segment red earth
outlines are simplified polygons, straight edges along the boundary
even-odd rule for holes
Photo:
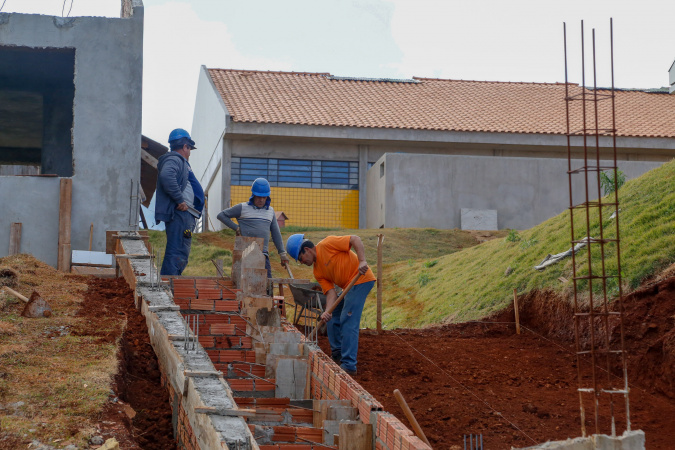
[[[408,423],[393,394],[394,389],[400,390],[434,448],[445,449],[464,448],[463,435],[482,434],[485,449],[503,449],[525,447],[551,440],[560,440],[581,436],[580,413],[573,322],[569,305],[551,293],[533,292],[520,299],[522,334],[516,335],[512,308],[483,322],[472,322],[418,330],[396,329],[378,334],[371,330],[362,330],[360,337],[358,373],[354,378],[380,401],[388,411]],[[624,299],[625,346],[628,353],[628,372],[631,427],[646,432],[646,447],[652,449],[671,449],[675,440],[675,277],[641,288]],[[618,434],[626,429],[624,397],[616,396],[615,415]],[[599,419],[600,433],[609,433],[609,405],[601,402]],[[586,407],[586,426],[589,434],[595,433],[592,404]],[[621,363],[611,363],[610,378],[621,386]],[[609,325],[612,345],[620,342],[619,325],[618,321]],[[588,326],[580,328],[580,346],[588,347]],[[607,380],[607,372],[599,366],[596,371],[598,379]],[[324,351],[328,350],[328,340],[324,337],[319,340]]]
[[[167,391],[161,384],[161,376],[156,357],[150,343],[145,319],[135,307],[133,293],[123,278],[109,279],[89,278],[87,294],[78,315],[88,317],[88,327],[78,332],[93,336],[100,336],[100,340],[107,341],[118,338],[115,331],[106,331],[107,317],[124,316],[127,322],[120,340],[119,370],[114,382],[112,399],[118,399],[108,403],[99,421],[101,435],[105,439],[115,437],[123,449],[165,450],[177,448],[173,437],[172,414]]]

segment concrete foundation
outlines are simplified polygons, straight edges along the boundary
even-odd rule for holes
[[[537,446],[527,447],[527,450],[624,450],[645,450],[645,436],[644,432],[640,430],[626,432],[621,436],[595,435],[584,438],[581,437],[564,441],[560,441],[548,442]]]

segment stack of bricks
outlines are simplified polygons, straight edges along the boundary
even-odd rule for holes
[[[389,413],[378,413],[373,415],[374,419],[373,423],[376,437],[375,446],[375,450],[430,450],[429,446],[415,435],[397,418]]]
[[[308,450],[312,444],[316,444],[318,448],[337,448],[337,446],[328,446],[323,443],[323,438],[324,430],[320,428],[296,426],[264,426],[250,424],[249,428],[252,434],[257,435],[269,435],[274,443],[272,446],[260,445],[260,450],[266,450],[269,448],[289,449],[298,448],[304,450]]]
[[[173,416],[177,418],[175,427],[176,435],[175,437],[179,448],[187,450],[200,450],[200,446],[198,444],[191,425],[183,407],[182,406],[182,395],[176,393],[172,385],[168,381],[165,375],[165,371],[161,369],[161,380],[162,386],[168,390],[171,401],[171,405]]]
[[[174,301],[182,310],[207,313],[224,312],[238,312],[240,309],[240,305],[236,298],[237,290],[232,287],[232,283],[229,281],[214,279],[181,279],[173,278],[171,281],[173,291]]]

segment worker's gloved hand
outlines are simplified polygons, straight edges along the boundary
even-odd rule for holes
[[[287,255],[285,254],[280,254],[281,265],[284,267],[286,267],[289,262],[289,259]]]
[[[187,206],[186,202],[181,202],[183,203],[178,204],[176,208],[177,209],[180,211],[186,211],[188,210],[188,206]]]
[[[326,323],[330,321],[332,317],[332,314],[328,312],[324,312],[321,316],[321,321],[324,323]]]
[[[242,235],[241,233],[241,229],[239,226],[235,231],[236,236],[240,236]]]
[[[362,261],[359,263],[359,267],[358,269],[360,274],[363,275],[368,271],[369,267],[366,261]]]

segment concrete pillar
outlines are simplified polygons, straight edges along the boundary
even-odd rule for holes
[[[233,144],[231,139],[224,138],[223,141],[221,164],[220,171],[221,169],[221,183],[222,187],[221,206],[221,210],[229,208],[231,199],[231,166],[232,148]]]
[[[367,178],[366,176],[368,168],[368,145],[358,145],[359,155],[359,229],[367,228],[367,197],[366,193]]]

